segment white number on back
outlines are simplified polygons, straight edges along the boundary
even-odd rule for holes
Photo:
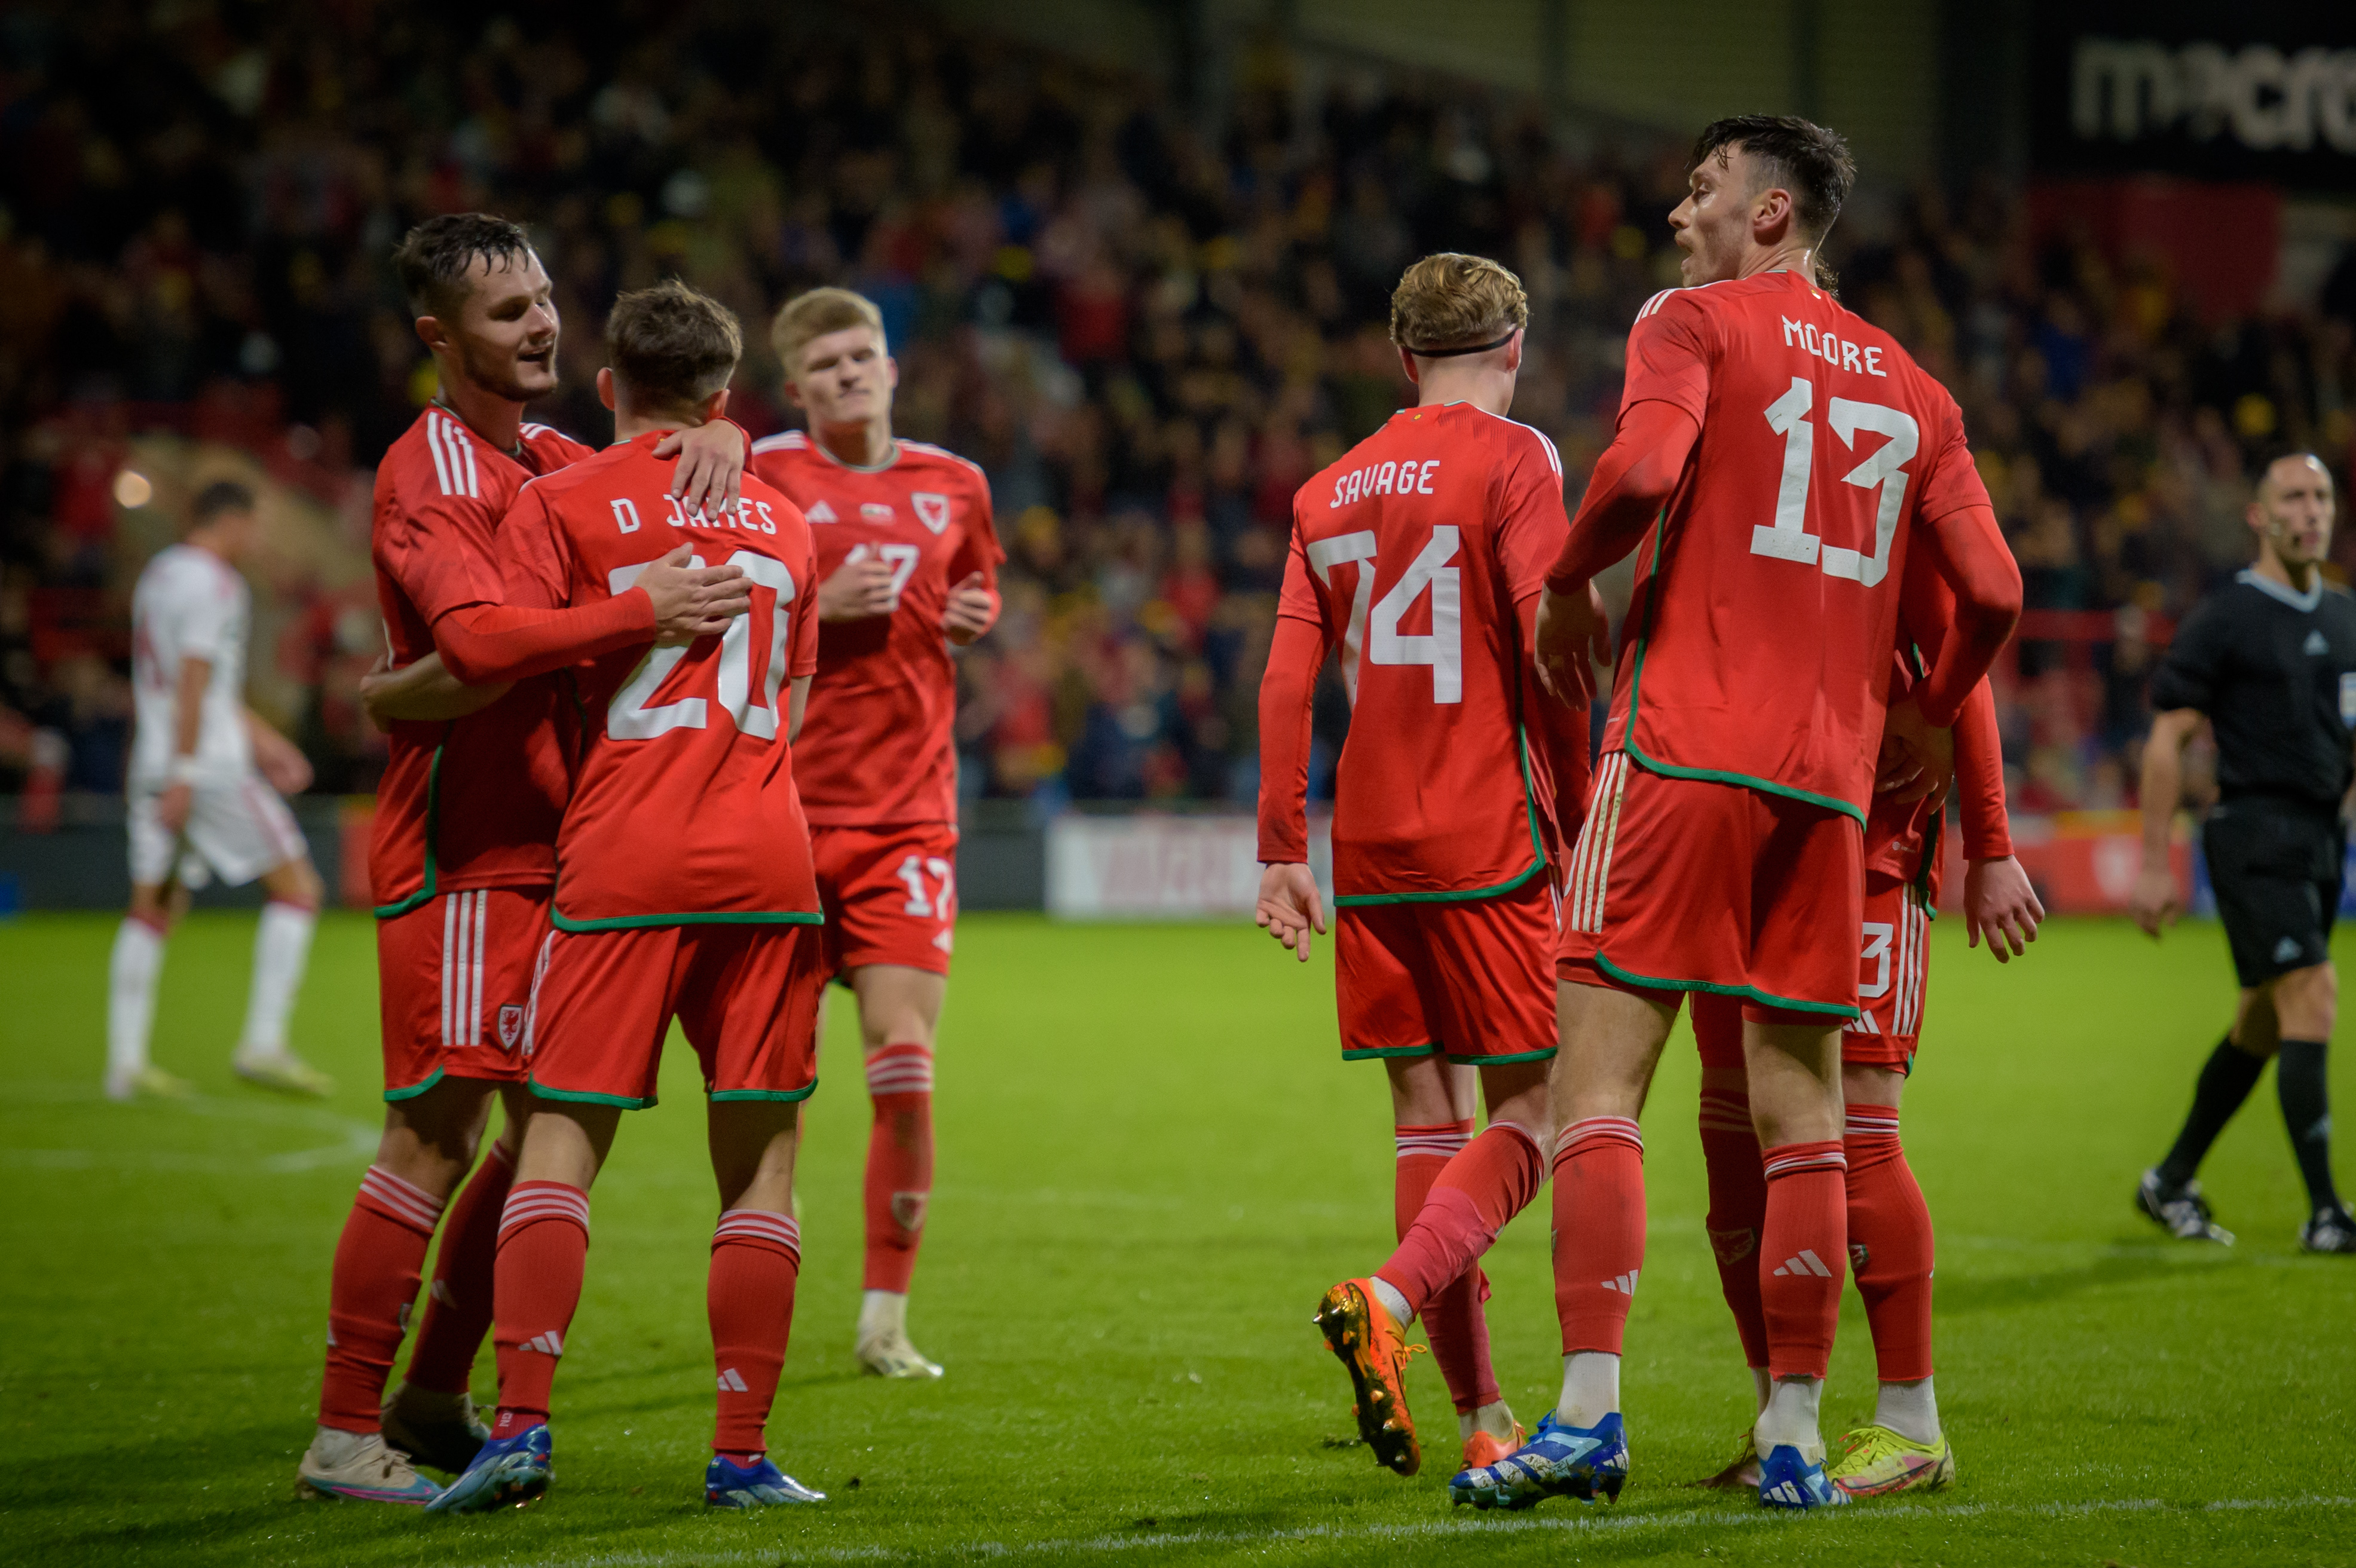
[[[1826,574],[1873,586],[1884,580],[1907,485],[1902,465],[1919,452],[1920,428],[1911,415],[1891,407],[1835,397],[1828,403],[1827,421],[1845,445],[1854,449],[1858,431],[1887,436],[1885,443],[1843,477],[1843,483],[1879,491],[1873,555],[1845,547],[1823,545],[1818,537],[1806,531],[1807,498],[1812,477],[1814,426],[1805,417],[1813,407],[1814,389],[1806,379],[1794,376],[1789,388],[1764,411],[1769,428],[1785,439],[1775,513],[1772,525],[1754,526],[1751,548],[1753,554],[1820,566]]]
[[[1370,607],[1377,547],[1376,536],[1370,531],[1338,536],[1310,544],[1307,553],[1312,568],[1330,585],[1332,567],[1346,562],[1356,563],[1356,581],[1341,653],[1345,686],[1353,703],[1356,695],[1362,647],[1365,661],[1383,666],[1429,666],[1432,671],[1432,700],[1437,704],[1455,704],[1462,700],[1461,570],[1451,565],[1462,542],[1458,528],[1439,525],[1398,582]],[[1398,628],[1411,606],[1430,591],[1431,631],[1428,634],[1402,635]]]
[[[770,556],[738,549],[723,563],[740,567],[751,581],[775,592],[761,701],[752,698],[751,645],[756,611],[734,619],[722,636],[716,680],[718,700],[740,732],[766,740],[780,732],[777,698],[785,675],[786,653],[796,587],[789,569]],[[674,729],[704,729],[708,721],[708,703],[702,697],[650,706],[647,703],[689,651],[686,646],[652,647],[609,702],[606,732],[616,739],[650,739]],[[616,595],[629,589],[650,562],[616,569],[609,575],[609,591]],[[698,555],[687,563],[698,570],[707,563]]]

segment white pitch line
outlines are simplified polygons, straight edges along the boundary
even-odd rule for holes
[[[1055,1553],[1110,1553],[1166,1548],[1267,1545],[1291,1542],[1482,1537],[1500,1533],[1621,1534],[1633,1531],[1753,1527],[1783,1521],[1789,1516],[1762,1509],[1752,1513],[1694,1510],[1653,1515],[1459,1517],[1419,1524],[1388,1524],[1345,1528],[1317,1526],[1277,1531],[1197,1531],[1053,1539],[1020,1542],[969,1541],[940,1549],[945,1554],[1009,1558]],[[2345,1509],[2356,1507],[2356,1498],[2314,1496],[2299,1498],[2222,1499],[2181,1507],[2153,1499],[2037,1504],[1879,1504],[1824,1515],[1826,1523],[1907,1518],[1950,1520],[2000,1517],[2059,1517],[2167,1510],[2194,1512]],[[828,1563],[904,1561],[927,1554],[920,1549],[874,1545],[802,1552],[637,1551],[541,1560],[530,1568],[687,1568],[691,1565]]]

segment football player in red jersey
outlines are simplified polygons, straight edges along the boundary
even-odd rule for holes
[[[819,667],[795,768],[811,827],[831,974],[857,997],[873,1119],[864,1185],[866,1243],[856,1355],[867,1371],[889,1377],[939,1377],[942,1369],[916,1350],[906,1333],[907,1298],[933,1178],[933,1049],[950,964],[956,911],[957,764],[953,736],[957,681],[948,645],[968,645],[990,630],[1000,609],[994,577],[1001,559],[987,481],[978,466],[937,446],[894,437],[891,411],[897,374],[875,305],[848,290],[823,287],[788,300],[773,321],[773,344],[809,428],[756,442],[751,471],[795,500],[810,522],[820,570]]]
[[[1928,1208],[1901,1148],[1898,1109],[1920,1042],[1926,995],[1929,923],[1942,884],[1944,787],[1923,797],[1897,787],[1876,793],[1866,826],[1866,877],[1857,1019],[1841,1034],[1847,1245],[1876,1351],[1880,1385],[1873,1421],[1845,1435],[1827,1474],[1850,1497],[1940,1488],[1955,1477],[1954,1456],[1938,1417],[1931,1356],[1933,1234]],[[1707,1228],[1726,1297],[1753,1375],[1758,1413],[1771,1393],[1758,1248],[1767,1202],[1760,1146],[1751,1115],[1739,997],[1697,992],[1692,1020],[1702,1067],[1699,1122],[1710,1197]],[[1954,725],[1955,777],[1966,869],[1963,911],[1968,942],[1976,946],[1983,933],[2000,963],[2023,954],[2044,913],[2011,849],[1993,694],[1983,680]],[[1760,1475],[1755,1445],[1747,1431],[1738,1456],[1710,1485],[1756,1488]],[[1912,647],[1899,661],[1897,690],[1906,691],[1925,667]]]
[[[1540,696],[1529,654],[1542,574],[1567,536],[1559,456],[1544,433],[1509,420],[1528,308],[1519,280],[1492,260],[1444,252],[1410,266],[1394,293],[1390,333],[1419,400],[1300,489],[1276,632],[1261,690],[1260,923],[1303,960],[1325,917],[1307,860],[1305,803],[1312,695],[1327,652],[1339,649],[1353,722],[1338,769],[1333,828],[1336,976],[1344,1060],[1382,1060],[1389,1076],[1396,1140],[1395,1219],[1401,1244],[1378,1272],[1332,1287],[1317,1320],[1352,1380],[1359,1430],[1380,1464],[1413,1475],[1420,1456],[1401,1381],[1404,1328],[1421,1315],[1457,1409],[1467,1469],[1511,1454],[1523,1440],[1489,1364],[1480,1255],[1543,1183],[1548,1135],[1546,1078],[1556,1048],[1549,965],[1556,936],[1556,885],[1548,873],[1579,827],[1589,773],[1586,715]],[[1475,1077],[1487,1100],[1488,1129],[1472,1137]]]
[[[521,417],[525,403],[552,390],[559,325],[546,275],[519,227],[479,213],[433,218],[406,236],[394,259],[439,377],[440,392],[379,465],[372,549],[391,658],[405,667],[371,682],[371,709],[388,728],[389,763],[378,794],[370,857],[378,928],[387,1125],[374,1163],[363,1179],[336,1253],[318,1428],[297,1469],[308,1493],[419,1504],[434,1495],[409,1459],[455,1471],[467,1463],[485,1435],[466,1394],[474,1356],[490,1323],[492,1252],[512,1167],[517,1120],[454,1202],[451,1195],[474,1161],[494,1096],[519,1081],[517,1048],[555,863],[554,840],[568,780],[551,680],[461,688],[435,649],[505,648],[530,656],[521,672],[545,670],[659,630],[676,634],[724,624],[749,603],[737,571],[667,562],[647,573],[639,594],[596,611],[530,619],[503,610],[493,533],[509,501],[528,480],[588,455],[589,448]],[[725,424],[683,437],[677,483],[700,504],[720,507],[735,493],[745,449],[744,432]],[[388,1403],[384,1392],[438,1221],[445,1238],[405,1382]]]
[[[1487,1507],[1614,1489],[1629,1464],[1619,1391],[1620,1350],[1644,1249],[1642,1140],[1636,1119],[1684,992],[1740,997],[1748,1087],[1768,1191],[1759,1262],[1772,1392],[1755,1426],[1763,1504],[1804,1509],[1846,1500],[1826,1474],[1817,1411],[1847,1259],[1839,1032],[1857,1014],[1865,825],[1885,730],[1932,756],[2019,616],[2021,582],[1972,463],[1954,401],[1886,335],[1839,305],[1820,285],[1815,255],[1855,173],[1842,139],[1803,120],[1759,116],[1715,123],[1696,142],[1688,196],[1672,216],[1687,284],[1647,302],[1630,334],[1621,419],[1547,580],[1536,634],[1541,673],[1555,690],[1584,694],[1597,620],[1587,589],[1597,571],[1642,546],[1590,812],[1571,861],[1558,966],[1561,1050],[1553,1070],[1555,1264],[1565,1364],[1560,1403],[1524,1450],[1451,1481],[1452,1498]],[[1907,704],[1890,706],[1890,665],[1909,566],[1944,577],[1954,592],[1954,621]]]
[[[792,764],[792,742],[816,657],[815,561],[808,528],[791,501],[748,475],[738,504],[706,514],[670,496],[671,464],[656,453],[671,432],[719,419],[742,348],[737,320],[720,304],[676,281],[620,296],[609,318],[600,394],[616,414],[614,447],[522,488],[498,532],[509,603],[542,613],[632,594],[637,580],[678,542],[744,572],[753,606],[718,635],[670,641],[643,635],[570,675],[584,735],[557,845],[560,868],[522,1038],[530,1105],[498,1243],[496,1331],[501,1393],[491,1438],[433,1509],[466,1512],[538,1496],[550,1479],[549,1391],[580,1294],[588,1241],[588,1193],[626,1111],[653,1104],[663,1040],[676,1017],[703,1067],[712,1157],[721,1203],[707,1285],[719,1397],[706,1502],[725,1508],[818,1500],[766,1458],[765,1426],[787,1343],[800,1249],[790,1198],[799,1103],[814,1091],[821,916]]]

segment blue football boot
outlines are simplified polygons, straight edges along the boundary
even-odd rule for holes
[[[552,1476],[552,1447],[549,1426],[544,1422],[528,1427],[512,1437],[486,1442],[470,1464],[428,1508],[428,1511],[475,1512],[511,1505],[520,1507],[536,1499],[547,1490]]]
[[[1492,1465],[1458,1473],[1448,1484],[1451,1504],[1470,1504],[1477,1509],[1526,1509],[1549,1496],[1568,1496],[1590,1502],[1600,1491],[1609,1500],[1616,1500],[1627,1480],[1630,1455],[1622,1415],[1612,1412],[1591,1428],[1578,1428],[1560,1424],[1550,1411],[1529,1443]]]
[[[824,1501],[826,1496],[785,1475],[765,1456],[750,1466],[741,1467],[723,1456],[714,1455],[706,1470],[705,1485],[708,1508],[754,1509],[780,1504],[806,1504]]]
[[[1823,1461],[1807,1461],[1794,1445],[1775,1445],[1762,1460],[1759,1499],[1766,1507],[1803,1510],[1848,1503],[1850,1497],[1829,1479]]]

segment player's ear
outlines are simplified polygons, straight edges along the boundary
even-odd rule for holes
[[[796,380],[789,377],[782,382],[784,390],[789,401],[798,409],[807,410],[808,405]]]
[[[1523,364],[1526,329],[1516,328],[1506,347],[1505,368],[1508,373],[1517,373]]]
[[[899,373],[895,357],[886,355],[884,358],[885,381],[887,389],[895,390],[899,383]]]
[[[413,319],[413,329],[418,338],[430,352],[437,351],[449,343],[448,332],[435,316],[419,315]]]
[[[617,411],[616,382],[611,367],[599,368],[596,382],[598,396],[603,406],[609,411]]]
[[[723,387],[704,400],[700,411],[701,423],[711,423],[723,418],[729,398],[729,389]]]
[[[1415,356],[1401,346],[1398,351],[1403,372],[1410,384],[1419,386],[1419,373]]]

